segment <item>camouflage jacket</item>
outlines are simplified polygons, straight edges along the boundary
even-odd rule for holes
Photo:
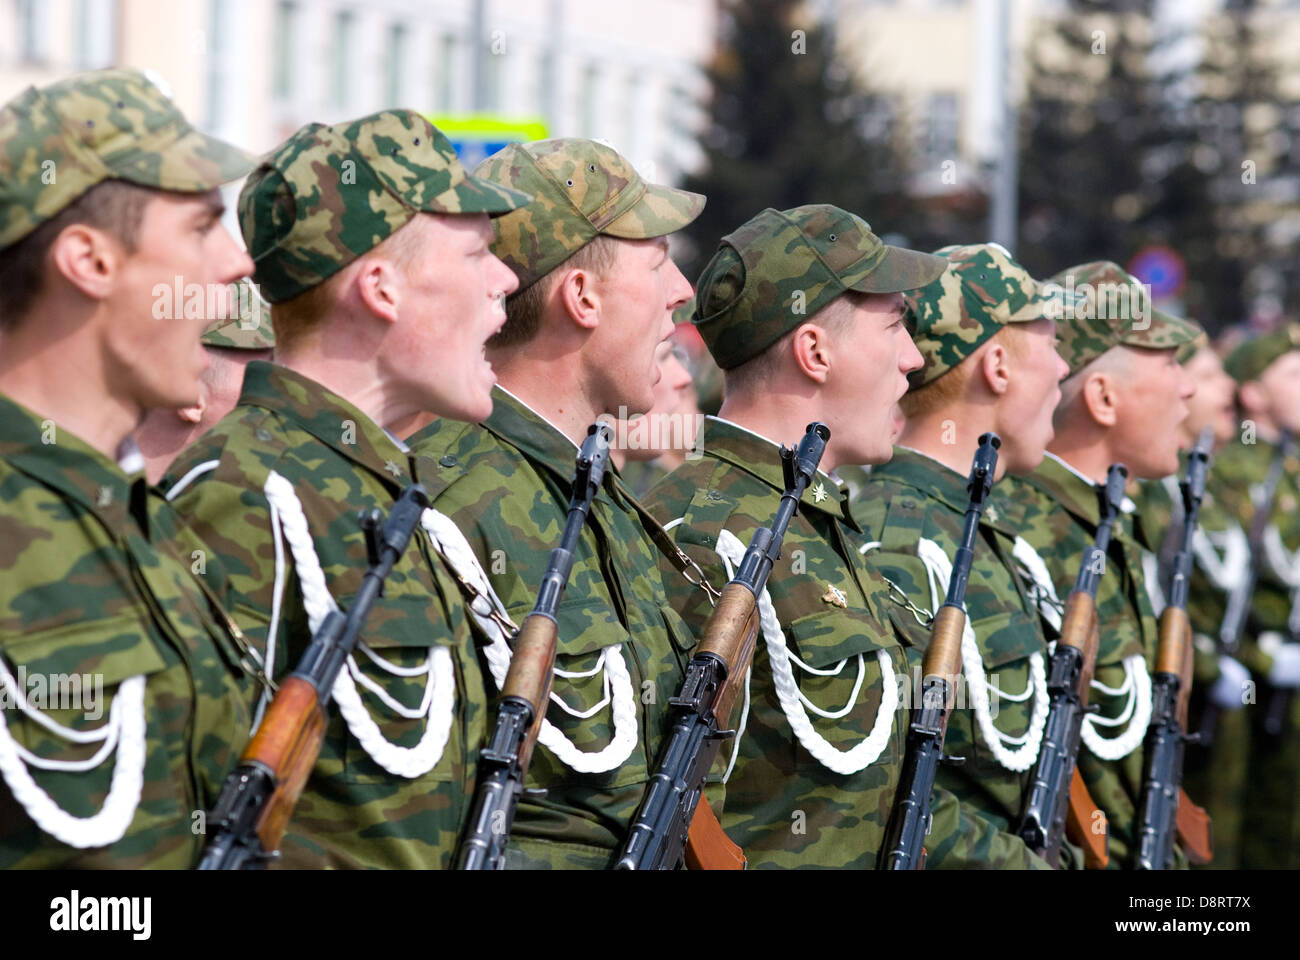
[[[667,701],[678,692],[694,637],[668,603],[651,534],[615,470],[609,469],[594,500],[576,552],[570,579],[557,611],[558,634],[555,688],[547,719],[582,753],[595,753],[612,744],[620,702],[619,663],[630,674],[630,715],[635,717],[635,740],[623,762],[607,772],[575,772],[542,744],[534,753],[526,784],[547,790],[546,796],[521,798],[507,851],[507,867],[608,868],[613,861],[644,791],[665,730]],[[551,549],[558,545],[565,523],[578,447],[552,425],[505,390],[494,389],[494,412],[481,426],[440,420],[408,438],[425,475],[439,480],[434,506],[453,520],[467,537],[493,588],[517,624],[533,607]]]
[[[990,690],[987,712],[995,729],[1015,737],[1029,736],[1029,744],[998,743],[1000,751],[1026,752],[1024,769],[1015,773],[998,760],[977,720],[969,679],[962,680],[955,709],[951,712],[945,742],[946,752],[967,758],[962,766],[941,765],[937,780],[966,806],[1006,832],[1017,822],[1023,808],[1037,756],[1031,744],[1039,742],[1046,713],[1046,689],[1023,699],[1001,699],[998,690],[1017,695],[1032,691],[1031,657],[1045,668],[1048,649],[1041,622],[1013,556],[1016,533],[992,502],[984,511],[964,604],[983,664],[974,668],[986,676]],[[921,538],[936,542],[951,563],[961,542],[968,500],[966,478],[928,456],[897,446],[890,462],[873,467],[855,504],[868,538],[881,544],[868,555],[889,581],[897,585],[914,605],[933,612],[945,600],[942,585],[932,590],[927,567],[917,549]],[[1019,838],[1008,832],[1000,839],[1006,848],[1024,847]],[[924,647],[912,648],[914,670],[920,668]],[[1035,705],[1039,710],[1038,737],[1033,734],[1031,719]],[[973,665],[962,665],[968,679]]]
[[[434,765],[412,764],[410,773],[398,776],[379,764],[334,703],[320,756],[289,826],[282,849],[285,866],[443,868],[451,865],[457,839],[468,813],[476,754],[484,735],[486,716],[477,657],[458,584],[425,535],[417,533],[403,558],[394,567],[366,622],[350,673],[367,689],[360,703],[384,738],[400,750],[414,748],[450,722],[446,742]],[[222,560],[230,573],[232,612],[254,644],[265,652],[272,616],[278,612],[273,661],[277,678],[292,670],[312,636],[298,564],[286,537],[278,542],[264,488],[272,471],[287,480],[296,492],[329,593],[345,610],[360,586],[367,566],[365,539],[356,519],[360,510],[388,509],[403,488],[418,479],[413,460],[379,425],[322,385],[281,366],[256,361],[247,367],[240,401],[233,411],[179,458],[162,484],[197,536]],[[444,684],[455,692],[450,707],[431,691]],[[435,495],[440,479],[436,473],[424,483]],[[276,580],[284,585],[277,605]]]
[[[126,474],[117,464],[54,423],[0,395],[0,652],[8,675],[0,717],[4,782],[0,789],[0,868],[190,868],[201,852],[200,824],[247,740],[255,683],[241,666],[242,652],[214,595],[220,593],[221,575],[216,567],[207,571],[216,587],[205,590],[175,537],[177,521],[167,504],[149,494],[142,473]],[[71,816],[84,822],[72,827],[88,846],[68,846],[36,826],[29,814],[32,794],[15,786],[29,779],[47,798],[34,801],[57,821]],[[117,730],[116,747],[99,740],[80,743],[39,723],[34,715],[79,732]],[[112,813],[93,823],[111,792],[125,817],[124,833],[118,841],[92,842],[115,833]],[[88,762],[87,769],[47,769],[50,763]],[[137,769],[142,782],[134,793],[131,781]],[[45,769],[30,761],[31,754],[47,762]],[[139,768],[131,759],[139,743]]]
[[[743,847],[752,867],[875,867],[899,781],[913,688],[908,649],[924,642],[925,634],[911,610],[890,598],[890,586],[860,552],[865,543],[843,487],[824,474],[803,495],[799,514],[793,518],[767,587],[791,657],[787,669],[773,663],[771,642],[759,639],[748,687],[748,708],[738,742],[724,746],[718,765],[730,768],[721,822],[731,838]],[[716,584],[730,577],[715,549],[725,529],[745,548],[758,528],[771,525],[784,484],[776,443],[712,416],[704,421],[704,457],[679,467],[652,490],[647,501],[658,518],[672,524],[674,538]],[[986,821],[968,815],[944,789],[934,791],[934,824],[927,843],[930,865],[1043,865]],[[835,773],[812,754],[793,727],[777,693],[773,669],[790,670],[801,696],[836,717],[808,717],[814,734],[842,753],[861,745],[874,729],[888,730],[876,759],[854,773]],[[700,592],[676,587],[672,598],[693,628],[701,628],[712,609]]]
[[[1113,527],[1106,568],[1097,592],[1100,641],[1090,703],[1098,707],[1101,720],[1123,717],[1136,685],[1146,684],[1157,643],[1156,621],[1144,583],[1141,550],[1151,548],[1136,512],[1121,512]],[[994,492],[1000,511],[1037,552],[1046,565],[1061,605],[1073,589],[1085,548],[1093,543],[1100,517],[1098,500],[1094,485],[1049,453],[1034,473],[1022,478],[1004,478]],[[1097,806],[1105,813],[1110,830],[1110,866],[1118,869],[1129,865],[1133,826],[1142,779],[1142,745],[1117,760],[1101,760],[1084,743],[1079,750],[1078,768]],[[1138,737],[1138,731],[1128,722],[1114,726],[1094,725],[1095,732],[1105,740],[1120,735]],[[1126,676],[1125,660],[1141,654],[1146,668]],[[1098,685],[1114,690],[1130,688],[1123,694],[1109,694]]]
[[[1258,641],[1257,634],[1266,630],[1285,634],[1296,591],[1285,585],[1284,577],[1295,583],[1300,576],[1300,471],[1300,460],[1293,451],[1285,457],[1265,538],[1264,551],[1251,608],[1251,620],[1237,657],[1259,677],[1266,676],[1272,666],[1270,638]],[[1249,531],[1255,514],[1254,500],[1262,491],[1277,445],[1262,439],[1254,445],[1233,441],[1221,451],[1213,465],[1207,485],[1243,530]]]

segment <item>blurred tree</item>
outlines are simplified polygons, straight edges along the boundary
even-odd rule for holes
[[[834,53],[833,36],[796,0],[724,0],[720,46],[707,72],[712,87],[708,125],[701,139],[706,162],[702,173],[686,178],[682,187],[705,194],[709,200],[701,216],[685,231],[690,246],[678,258],[691,281],[715,251],[719,239],[768,206],[783,209],[809,203],[831,203],[861,215],[877,233],[899,232],[909,236],[917,220],[905,195],[906,172],[892,100],[863,91]]]

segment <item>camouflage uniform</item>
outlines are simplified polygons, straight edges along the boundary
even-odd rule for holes
[[[1237,750],[1234,759],[1247,764],[1241,807],[1240,866],[1247,869],[1300,867],[1300,696],[1292,696],[1280,737],[1268,734],[1262,725],[1274,690],[1267,681],[1279,637],[1289,637],[1288,621],[1296,594],[1283,580],[1284,575],[1294,583],[1300,568],[1295,559],[1300,543],[1300,461],[1293,451],[1285,457],[1266,540],[1272,539],[1280,550],[1266,550],[1252,602],[1250,618],[1237,658],[1250,669],[1255,686],[1244,710],[1220,713],[1220,732],[1216,734],[1215,757],[1224,732]],[[1238,437],[1221,452],[1210,475],[1213,490],[1243,529],[1249,530],[1254,516],[1253,497],[1265,480],[1277,444],[1258,438],[1251,444]],[[1240,383],[1256,380],[1277,358],[1300,347],[1300,329],[1294,324],[1242,344],[1225,360],[1225,369]],[[1248,726],[1249,730],[1233,738],[1234,728],[1221,729],[1225,720]],[[1214,770],[1216,779],[1224,773]]]
[[[0,649],[6,680],[0,720],[0,868],[192,867],[201,852],[201,813],[214,803],[225,774],[234,765],[247,737],[253,676],[219,603],[225,580],[218,565],[194,577],[190,557],[176,539],[176,518],[164,503],[148,495],[137,450],[117,464],[42,414],[0,395]],[[171,103],[136,70],[114,70],[85,75],[21,94],[0,110],[0,248],[8,248],[98,183],[115,178],[180,192],[205,192],[248,170],[252,158],[193,129]],[[56,685],[74,697],[46,710]],[[42,178],[46,160],[56,163],[57,177]],[[71,685],[73,676],[85,679],[80,698]],[[58,733],[40,721],[62,725]]]
[[[1114,523],[1106,567],[1098,588],[1097,601],[1100,641],[1090,701],[1099,711],[1084,722],[1105,750],[1105,740],[1136,741],[1132,750],[1115,759],[1101,759],[1085,741],[1079,752],[1078,768],[1095,804],[1106,814],[1110,833],[1110,867],[1127,867],[1133,851],[1133,827],[1142,779],[1142,739],[1149,716],[1142,718],[1143,690],[1149,708],[1149,674],[1157,644],[1156,620],[1145,585],[1140,551],[1151,549],[1147,533],[1130,500]],[[1004,478],[995,496],[1001,512],[1045,561],[1059,605],[1074,587],[1084,549],[1094,541],[1101,514],[1095,484],[1049,452],[1039,468],[1025,478]],[[1070,268],[1052,279],[1065,289],[1069,301],[1057,323],[1058,349],[1072,376],[1119,343],[1155,349],[1175,349],[1194,340],[1201,331],[1193,324],[1152,308],[1143,293],[1134,293],[1133,317],[1090,296],[1105,284],[1118,284],[1139,292],[1137,282],[1113,263],[1101,262]],[[1076,282],[1088,283],[1089,299],[1081,303],[1071,295]],[[1131,703],[1134,707],[1128,722],[1108,727],[1103,721],[1122,717]],[[1186,865],[1181,850],[1176,848],[1175,863]]]
[[[745,851],[752,867],[875,867],[901,772],[912,687],[908,651],[926,638],[914,611],[890,597],[891,587],[861,552],[866,544],[843,487],[822,472],[803,497],[767,587],[783,636],[760,639],[748,682],[748,703],[738,741],[725,746],[719,765],[727,777],[722,826]],[[699,280],[697,325],[717,364],[728,370],[751,359],[847,290],[884,293],[913,289],[936,279],[945,261],[882,244],[863,220],[827,204],[765,211],[725,238]],[[776,443],[736,424],[710,417],[706,420],[702,459],[682,465],[650,492],[649,501],[659,519],[672,523],[675,540],[718,582],[730,575],[717,552],[725,530],[743,548],[759,527],[770,525],[784,484]],[[995,826],[968,813],[947,791],[936,790],[928,851],[931,865],[1045,866]],[[700,593],[680,588],[670,591],[689,623],[699,628],[711,611]],[[834,714],[813,719],[796,700],[780,696],[787,684],[797,685],[799,696]],[[800,290],[807,312],[791,310]]]
[[[475,754],[485,734],[486,712],[475,647],[456,578],[427,538],[419,535],[389,577],[367,620],[360,647],[339,679],[370,691],[347,717],[338,690],[321,753],[288,828],[283,847],[285,866],[448,868],[471,800]],[[407,448],[351,403],[309,378],[279,365],[249,363],[239,403],[229,415],[176,461],[164,486],[196,533],[230,568],[234,614],[263,652],[274,642],[273,666],[277,677],[292,669],[310,640],[313,625],[305,571],[284,521],[282,542],[266,491],[272,472],[293,486],[329,594],[345,609],[360,586],[368,561],[357,512],[389,508],[404,486],[423,480],[435,495],[439,477],[421,478]],[[261,291],[275,304],[311,288],[412,219],[418,211],[495,214],[512,208],[527,197],[465,175],[447,139],[414,112],[388,111],[335,127],[308,125],[263,160],[240,194],[239,213]]]
[[[964,663],[965,686],[949,719],[945,745],[947,753],[967,758],[962,766],[941,765],[936,783],[1007,834],[1002,842],[1009,847],[1022,844],[1011,832],[1020,816],[1032,778],[1047,708],[1046,677],[1047,643],[1038,613],[1013,557],[1017,533],[993,504],[983,514],[964,603],[982,663]],[[905,295],[907,322],[925,363],[911,374],[912,390],[919,389],[955,368],[1007,324],[1041,319],[1052,302],[1037,283],[996,244],[984,244],[936,250],[951,262],[939,280]],[[919,452],[898,446],[891,461],[872,467],[854,501],[869,539],[881,545],[869,556],[914,605],[935,611],[945,596],[920,553],[919,541],[926,538],[939,546],[950,564],[961,542],[968,499],[966,476]],[[971,697],[970,676],[989,678],[989,699]],[[989,745],[985,721],[995,730],[1025,739]],[[1000,691],[1031,694],[1021,699],[1002,699]],[[917,669],[926,644],[912,650]]]
[[[625,760],[605,772],[578,772],[544,745],[535,751],[526,782],[548,793],[521,798],[506,855],[507,868],[609,868],[646,787],[664,733],[667,701],[678,692],[694,637],[667,601],[656,558],[660,547],[672,549],[669,539],[628,492],[615,470],[609,469],[583,529],[568,586],[557,611],[558,630],[555,693],[569,708],[552,705],[546,717],[579,752],[628,751]],[[577,447],[563,432],[499,386],[494,392],[494,413],[480,426],[441,420],[408,438],[426,477],[441,476],[433,505],[462,528],[493,587],[516,623],[531,610],[552,548],[558,544],[564,528]],[[662,236],[688,224],[704,205],[701,196],[645,183],[622,155],[592,141],[567,139],[512,146],[485,160],[476,175],[535,194],[534,203],[494,222],[493,252],[516,271],[523,291],[600,234],[631,239]],[[625,667],[631,688],[619,679]]]

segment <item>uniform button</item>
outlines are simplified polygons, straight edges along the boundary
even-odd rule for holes
[[[458,463],[457,457],[450,455],[446,455],[439,460],[439,464],[443,467],[452,467]]]
[[[902,506],[906,509],[915,509],[916,505],[914,501],[910,500],[904,500]]]
[[[262,442],[269,442],[272,438],[270,432],[264,428],[258,428],[255,435],[258,440]]]
[[[716,501],[723,500],[722,496],[718,490],[714,489],[707,492],[706,499]]]

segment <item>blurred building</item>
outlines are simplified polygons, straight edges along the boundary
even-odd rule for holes
[[[717,13],[712,0],[661,0],[640,4],[597,0],[130,0],[0,0],[0,102],[29,85],[46,83],[78,71],[116,64],[151,69],[165,81],[178,105],[204,129],[256,152],[266,151],[306,121],[335,122],[391,106],[411,107],[427,114],[482,114],[543,120],[551,135],[602,137],[627,154],[646,175],[670,182],[698,161],[695,138],[705,83],[700,67],[714,47]]]

